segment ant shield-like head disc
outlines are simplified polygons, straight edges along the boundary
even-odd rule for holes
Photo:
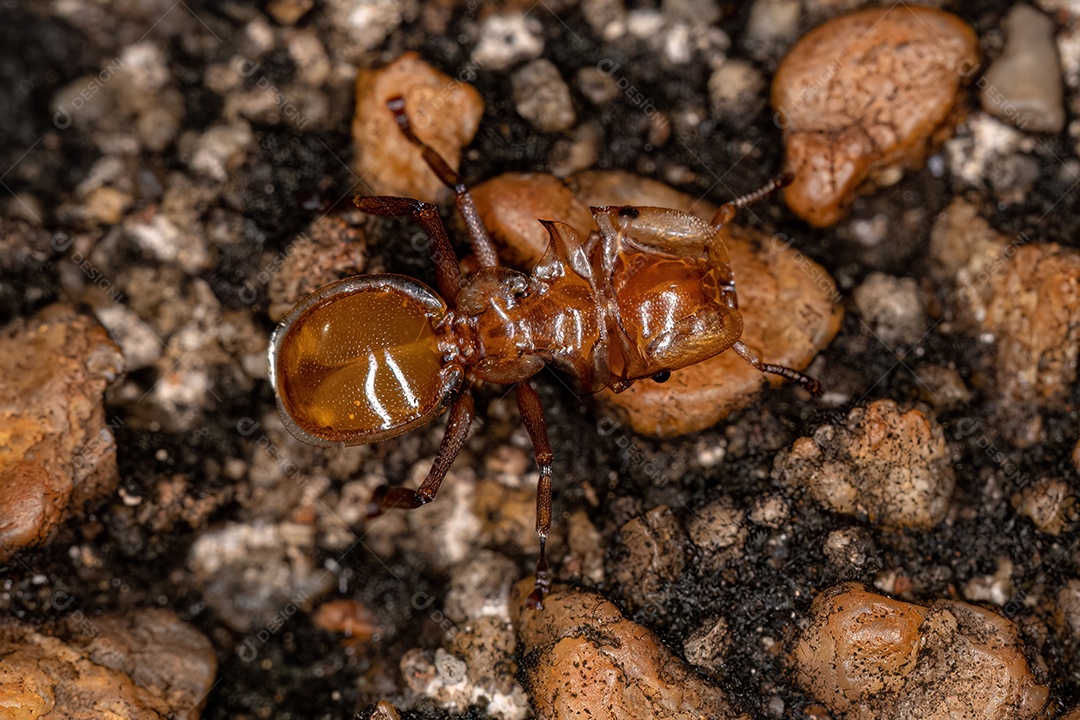
[[[380,441],[401,434],[430,421],[443,407],[462,378],[452,370],[444,371],[434,325],[448,311],[442,300],[429,287],[408,277],[384,274],[352,277],[325,286],[298,303],[276,330],[269,345],[270,375],[284,423],[295,436],[311,445],[328,446],[339,443],[351,445]]]

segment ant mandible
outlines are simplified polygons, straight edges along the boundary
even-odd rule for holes
[[[428,167],[454,192],[479,269],[465,279],[435,204],[399,197],[355,197],[355,204],[362,212],[382,216],[413,216],[429,235],[439,294],[415,279],[391,273],[355,276],[326,285],[298,303],[275,330],[269,347],[270,375],[285,426],[300,440],[318,446],[367,444],[395,437],[427,423],[449,407],[445,435],[427,476],[417,490],[383,485],[373,495],[369,518],[395,507],[417,508],[434,500],[444,477],[465,442],[475,412],[471,386],[480,381],[516,385],[517,403],[532,442],[539,471],[535,525],[540,541],[535,584],[526,604],[539,609],[550,584],[545,552],[551,520],[552,455],[541,401],[528,380],[548,363],[577,377],[587,394],[608,387],[619,393],[640,379],[666,380],[671,372],[705,360],[731,348],[753,367],[797,381],[815,396],[822,392],[817,380],[788,367],[763,363],[757,351],[739,341],[743,328],[730,261],[720,231],[742,207],[786,184],[783,178],[721,207],[710,223],[674,209],[626,206],[590,208],[598,229],[585,237],[559,221],[540,220],[550,235],[549,251],[529,275],[502,266],[467,187],[443,158],[413,133],[402,96],[386,103],[405,137],[421,150]]]

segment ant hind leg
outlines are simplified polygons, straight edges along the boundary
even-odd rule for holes
[[[466,389],[456,398],[451,406],[444,437],[427,476],[417,490],[406,488],[383,485],[376,489],[370,502],[367,517],[374,518],[393,508],[415,509],[433,501],[442,482],[465,442],[474,416],[475,408],[471,392]]]
[[[540,540],[540,551],[536,569],[536,577],[534,589],[525,602],[531,609],[542,609],[542,602],[550,587],[550,580],[546,558],[546,541],[550,530],[552,505],[551,490],[551,469],[553,457],[547,435],[544,413],[539,396],[526,379],[517,384],[517,398],[519,409],[533,444],[535,457],[539,470],[536,505],[536,530]]]

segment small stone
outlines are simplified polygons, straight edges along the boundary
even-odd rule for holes
[[[755,58],[762,59],[777,57],[788,46],[798,30],[802,13],[801,1],[797,0],[754,0],[744,32],[744,41]]]
[[[314,5],[314,0],[269,0],[266,7],[267,12],[273,17],[275,21],[281,25],[288,26],[295,25]]]
[[[1022,154],[1029,148],[1029,142],[1020,131],[983,112],[975,111],[956,137],[945,142],[945,155],[950,173],[963,181],[966,186],[976,188],[992,187],[1004,202],[1018,202],[1026,197],[1035,180],[1017,176],[1018,161],[1022,158],[1038,162],[1037,158]],[[1010,188],[1010,183],[1018,183],[1019,187]]]
[[[1072,451],[1071,456],[1072,462],[1077,471],[1080,472],[1080,440],[1079,438]]]
[[[947,283],[955,289],[949,298],[949,308],[961,330],[993,340],[996,347],[995,378],[991,389],[998,398],[1009,403],[1009,421],[1003,426],[1015,443],[1026,434],[1021,429],[1039,408],[1061,406],[1076,380],[1080,348],[1080,251],[1053,243],[1041,243],[1023,233],[1012,239],[993,230],[972,205],[957,197],[932,229],[930,250],[933,278],[940,283]],[[1038,434],[1024,444],[1037,440]]]
[[[788,501],[777,494],[770,494],[756,500],[749,513],[749,519],[755,524],[772,529],[779,529],[790,518],[791,510]]]
[[[939,409],[951,409],[970,401],[972,394],[960,374],[955,368],[936,365],[928,365],[921,368],[919,372],[920,388],[920,395],[924,401],[930,403]]]
[[[1015,5],[1004,20],[1007,38],[1003,53],[990,67],[978,83],[983,110],[1023,130],[1034,132],[1059,132],[1064,128],[1065,116],[1063,101],[1062,74],[1055,44],[1055,24],[1049,17],[1027,5]]]
[[[565,564],[566,574],[587,578],[591,582],[599,584],[603,582],[605,577],[604,561],[605,553],[604,541],[600,533],[582,508],[573,512],[566,521],[567,539],[567,546],[570,555]]]
[[[854,527],[847,527],[831,531],[827,537],[824,546],[824,553],[828,560],[840,569],[861,572],[872,568],[878,555],[877,547],[870,532],[864,528]]]
[[[825,228],[840,219],[860,186],[891,168],[920,167],[932,141],[938,141],[954,120],[952,113],[965,72],[976,67],[977,38],[973,30],[956,16],[935,9],[903,5],[859,11],[827,22],[804,36],[785,56],[773,79],[772,102],[784,133],[788,166],[796,177],[784,192],[789,208],[812,225]]]
[[[322,603],[312,615],[312,622],[314,626],[324,631],[343,635],[347,639],[363,641],[370,640],[379,630],[372,613],[362,604],[356,600],[346,599],[338,599]]]
[[[897,278],[876,272],[869,275],[853,294],[856,307],[863,321],[878,339],[888,347],[894,349],[901,345],[913,345],[922,339],[929,324],[924,303],[917,282],[911,278]]]
[[[640,516],[632,519],[619,529],[619,538],[607,571],[630,611],[636,611],[663,599],[663,589],[679,577],[685,567],[686,534],[668,506],[659,506]],[[702,527],[698,534],[705,535],[710,528]],[[706,544],[709,540],[703,537],[702,542]]]
[[[964,586],[963,594],[966,599],[972,602],[983,602],[1004,606],[1014,598],[1015,588],[1012,581],[1012,576],[1014,565],[1008,557],[997,558],[997,567],[994,574],[974,577]]]
[[[312,87],[319,87],[323,85],[330,75],[331,65],[325,49],[317,33],[312,30],[294,31],[288,38],[287,45],[290,56],[296,65],[297,77],[303,84]],[[305,0],[309,5],[314,0]]]
[[[661,12],[671,20],[688,23],[698,23],[702,25],[710,25],[720,20],[722,14],[721,9],[717,0],[661,0]]]
[[[5,617],[0,624],[0,707],[17,711],[11,718],[63,717],[73,720],[89,720],[105,716],[149,720],[180,716],[198,718],[214,680],[218,661],[209,639],[168,609],[135,609],[124,615],[96,615],[75,608],[56,628],[39,629]],[[63,592],[54,596],[54,608],[65,609],[76,599]]]
[[[600,153],[600,147],[604,137],[602,128],[597,122],[586,122],[573,129],[568,137],[560,138],[552,145],[548,162],[551,173],[557,177],[563,178],[592,167],[597,163]]]
[[[607,41],[617,40],[626,34],[627,13],[625,5],[621,0],[582,0],[581,7],[582,14],[588,24],[597,35]]]
[[[358,71],[356,82],[356,110],[352,127],[353,140],[356,145],[356,171],[366,185],[365,194],[400,196],[435,202],[450,198],[451,194],[422,158],[422,151],[405,138],[386,104],[392,97],[404,97],[405,111],[416,135],[435,150],[454,170],[458,168],[462,149],[476,134],[484,105],[479,93],[470,85],[441,73],[412,52],[406,52],[383,69]]]
[[[65,521],[78,517],[115,491],[118,483],[114,429],[123,423],[119,418],[107,421],[103,398],[105,390],[125,368],[122,353],[95,319],[77,313],[69,305],[51,305],[33,317],[15,321],[0,330],[0,486],[0,562],[8,562],[20,549],[46,544]]]
[[[457,625],[435,609],[430,618],[438,620],[445,633],[444,645],[431,652],[417,648],[406,653],[400,663],[401,674],[412,693],[427,698],[451,713],[462,713],[470,707],[483,706],[488,716],[501,720],[525,720],[529,715],[528,697],[516,678],[513,658],[515,647],[513,628],[508,617],[502,618],[491,615],[477,616],[464,625]],[[510,582],[501,587],[499,604],[504,608],[508,607]]]
[[[160,357],[165,345],[126,305],[110,304],[95,309],[94,314],[121,348],[125,362],[126,370],[130,372],[150,366]]]
[[[778,455],[774,464],[773,477],[789,485],[803,487],[820,504],[836,512],[868,516],[871,522],[888,527],[930,528],[942,521],[947,513],[955,481],[950,454],[946,445],[942,426],[917,410],[901,412],[892,400],[879,400],[864,408],[853,408],[843,426],[822,425],[809,437],[803,437]]]
[[[337,215],[329,214],[322,216],[290,243],[285,250],[275,255],[265,255],[258,275],[244,282],[238,298],[246,304],[253,304],[265,289],[269,301],[268,316],[277,323],[303,298],[328,283],[363,272],[366,262],[366,237],[362,232]]]
[[[569,89],[555,65],[547,59],[538,59],[515,71],[510,78],[515,108],[519,114],[539,130],[546,132],[557,132],[569,129],[577,120],[571,99]]]
[[[704,623],[694,630],[686,640],[684,644],[684,654],[689,662],[703,668],[712,676],[719,676],[722,671],[727,655],[732,643],[731,633],[727,622],[721,617],[717,617]]]
[[[764,90],[766,86],[766,80],[760,71],[751,63],[739,60],[728,60],[713,72],[708,81],[710,107],[713,115],[726,124],[736,127],[743,127],[754,120],[764,105]]]
[[[1070,523],[1077,519],[1077,500],[1070,487],[1065,481],[1057,479],[1042,478],[1013,496],[1011,500],[1013,508],[1021,515],[1030,519],[1041,532],[1054,536],[1060,535]]]
[[[1035,720],[1043,718],[1050,691],[1032,675],[1016,625],[1003,617],[983,608],[957,601],[939,600],[926,607],[895,600],[869,591],[854,582],[827,589],[813,601],[810,624],[801,634],[793,655],[797,683],[807,692],[843,717],[943,719],[977,717],[989,720]]]
[[[1059,591],[1054,599],[1054,622],[1065,638],[1070,641],[1074,649],[1080,641],[1080,579],[1073,578],[1066,581]]]
[[[195,143],[194,151],[189,162],[190,169],[194,172],[217,182],[224,183],[245,160],[247,152],[255,139],[250,126],[245,120],[237,119],[230,124],[214,126],[199,136]]]
[[[378,46],[407,19],[411,20],[416,14],[416,3],[394,0],[327,0],[325,12],[329,19],[332,27],[344,34],[355,48],[351,52],[360,52],[374,49]]]
[[[259,526],[231,523],[224,527],[206,532],[198,536],[189,551],[187,562],[205,601],[225,624],[240,633],[265,632],[272,634],[293,614],[312,605],[315,599],[335,586],[335,577],[320,567],[315,556],[315,528],[290,522]],[[247,639],[253,646],[263,643],[257,636]],[[244,646],[249,652],[257,654],[259,648]]]
[[[108,186],[101,186],[91,191],[85,199],[83,222],[91,226],[98,225],[114,225],[119,223],[126,212],[134,202],[134,198],[129,194]]]
[[[379,701],[376,706],[371,715],[370,720],[400,720],[400,714],[396,707],[387,701]]]
[[[577,87],[584,96],[598,107],[603,107],[619,96],[620,91],[616,80],[612,77],[612,73],[603,71],[599,66],[596,67],[585,67],[580,69],[577,74]]]
[[[471,58],[476,64],[489,71],[502,71],[519,62],[536,58],[543,52],[544,44],[542,23],[528,14],[491,14],[481,24],[480,35]]]
[[[517,580],[519,575],[516,564],[504,556],[490,550],[479,549],[452,569],[443,611],[454,622],[464,624],[483,617],[492,617],[509,622],[510,614],[507,604],[511,587]]]
[[[735,712],[721,689],[701,679],[646,628],[626,619],[612,603],[596,593],[556,585],[545,599],[542,611],[523,609],[525,597],[533,590],[531,578],[518,583],[510,603],[527,676],[527,685],[537,719],[542,720],[581,717],[632,718],[643,720],[668,720],[705,717],[715,720],[748,720],[748,716]]]
[[[790,238],[783,235],[770,236],[732,224],[724,227],[724,237],[739,290],[740,307],[744,328],[742,341],[760,349],[766,361],[802,370],[838,331],[843,312],[833,279],[818,265],[790,248]],[[482,218],[506,259],[519,267],[532,268],[548,247],[548,234],[536,218],[557,218],[585,234],[595,229],[589,206],[624,205],[666,207],[690,212],[707,221],[714,216],[717,207],[677,191],[654,180],[619,171],[590,171],[576,174],[564,182],[547,174],[506,174],[474,187],[473,195]],[[702,430],[750,403],[759,389],[781,382],[754,369],[730,351],[673,373],[667,383],[638,382],[622,394],[604,390],[597,396],[638,433],[656,437],[667,437]]]
[[[721,498],[693,512],[693,516],[689,524],[688,533],[691,540],[701,551],[701,563],[707,572],[712,572],[741,557],[748,532],[744,524],[745,513],[728,498]]]

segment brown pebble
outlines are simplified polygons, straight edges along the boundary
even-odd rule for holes
[[[704,669],[714,676],[719,676],[722,672],[728,652],[732,643],[732,635],[727,622],[721,617],[717,617],[700,625],[690,633],[684,644],[684,654],[688,661]]]
[[[722,497],[694,511],[688,527],[688,533],[691,540],[698,549],[700,554],[699,563],[706,572],[720,570],[724,565],[741,558],[748,531],[745,525],[746,513],[729,498]]]
[[[7,618],[0,621],[0,708],[19,710],[12,718],[67,718],[73,720],[95,720],[104,716],[148,720],[182,716],[197,719],[213,684],[218,662],[211,642],[195,628],[181,621],[171,610],[156,608],[130,611],[127,615],[90,615],[73,605],[79,598],[57,594],[53,606],[74,607],[57,628],[47,631]]]
[[[618,588],[627,607],[632,612],[663,599],[665,587],[677,579],[685,567],[685,554],[688,548],[687,535],[669,507],[661,505],[625,523],[619,530],[619,538],[607,575],[612,578],[614,587]]]
[[[329,632],[343,635],[347,638],[360,641],[370,640],[378,630],[374,617],[366,607],[357,601],[349,599],[338,599],[325,602],[316,609],[312,616],[312,622],[317,628]]]
[[[841,218],[860,186],[886,173],[895,179],[899,176],[887,169],[921,167],[930,146],[944,139],[952,129],[960,84],[977,66],[977,39],[973,30],[957,16],[936,9],[899,4],[888,8],[866,9],[831,20],[808,33],[786,54],[773,79],[772,96],[777,121],[784,130],[788,166],[796,179],[784,192],[789,207],[813,226],[828,227]]]
[[[1011,502],[1014,509],[1021,515],[1030,519],[1041,532],[1055,536],[1060,535],[1069,524],[1077,518],[1076,497],[1072,492],[1068,483],[1057,479],[1042,478],[1013,496]]]
[[[995,341],[994,381],[989,390],[1007,405],[1007,414],[1001,426],[1016,445],[1023,447],[1038,441],[1042,431],[1029,433],[1029,420],[1037,418],[1039,407],[1062,407],[1077,379],[1077,366],[1080,359],[1080,252],[1054,243],[1042,243],[1023,234],[1010,238],[993,230],[972,205],[958,197],[942,215],[932,230],[930,251],[935,281],[953,288],[948,300],[948,310],[955,318],[958,329]]]
[[[542,58],[533,61],[511,74],[512,92],[515,108],[519,114],[538,130],[546,132],[566,131],[577,121],[569,90],[558,69],[551,61]]]
[[[892,400],[881,400],[852,410],[843,426],[822,425],[809,437],[802,437],[778,455],[774,464],[773,477],[787,484],[805,488],[818,503],[836,512],[847,514],[864,514],[874,523],[889,527],[931,528],[945,518],[955,481],[950,454],[946,445],[942,426],[918,410],[902,412]]]
[[[556,585],[545,599],[543,610],[524,609],[524,600],[534,587],[531,577],[517,584],[511,604],[522,656],[526,659],[527,687],[538,719],[547,720],[578,718],[631,718],[646,720],[707,717],[715,720],[748,719],[732,709],[722,690],[699,677],[646,628],[626,619],[615,605],[597,593]]]
[[[296,303],[318,288],[338,279],[359,274],[363,271],[366,258],[364,233],[347,223],[340,215],[330,214],[321,217],[292,241],[284,251],[265,258],[260,272],[253,282],[249,282],[240,293],[240,298],[248,304],[258,297],[258,290],[268,277],[267,291],[270,303],[268,314],[274,322],[280,321]]]
[[[755,230],[729,225],[724,235],[737,283],[744,326],[743,341],[759,349],[767,362],[803,369],[839,330],[842,313],[834,281],[824,269],[792,248],[784,235],[769,236]],[[679,192],[659,182],[622,171],[589,171],[573,175],[566,183],[549,175],[505,174],[482,184],[473,192],[479,211],[506,259],[521,268],[531,269],[546,251],[549,236],[537,219],[558,219],[584,232],[596,230],[588,206],[627,205],[667,207],[682,210],[710,221],[717,207]],[[639,382],[623,393],[604,391],[596,395],[638,433],[656,437],[668,437],[702,430],[752,402],[756,393],[769,384],[780,384],[780,379],[759,373],[729,351],[706,361],[674,372],[667,383]]]
[[[838,714],[870,720],[901,718],[937,720],[965,717],[993,720],[1033,720],[1043,718],[1050,691],[1033,677],[1016,624],[991,611],[962,602],[939,600],[927,607],[901,602],[869,591],[857,583],[846,583],[825,591],[813,601],[809,626],[802,632],[792,656],[797,681],[808,693]]]
[[[400,713],[394,705],[386,701],[379,701],[376,706],[371,715],[371,720],[400,720]]]
[[[314,0],[270,0],[267,4],[266,8],[268,13],[273,17],[275,21],[282,25],[289,26],[295,25],[314,5]]]
[[[385,104],[396,95],[405,97],[405,111],[416,135],[433,148],[456,170],[459,165],[462,147],[469,143],[477,131],[484,106],[481,96],[471,85],[448,76],[426,63],[415,52],[406,52],[383,69],[358,71],[356,83],[356,109],[352,129],[356,150],[356,171],[363,181],[362,194],[402,196],[433,202],[449,199],[450,193],[423,160],[421,150],[406,139]]]
[[[64,521],[114,492],[119,482],[113,429],[121,420],[107,421],[103,400],[104,389],[124,370],[122,353],[95,319],[78,314],[68,305],[52,305],[31,318],[17,320],[0,330],[0,424],[3,441],[0,451],[0,561],[7,561],[17,550],[44,544]]]

